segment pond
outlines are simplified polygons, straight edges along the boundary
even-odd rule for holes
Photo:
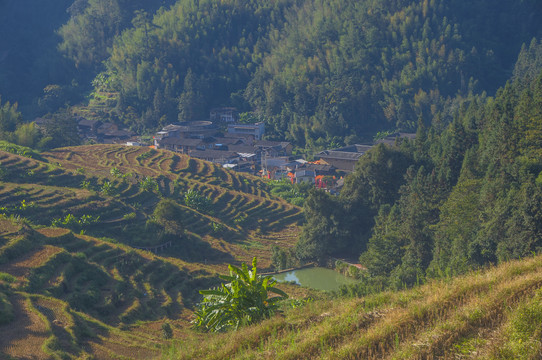
[[[320,290],[331,291],[337,291],[341,285],[356,284],[356,280],[347,277],[333,270],[319,267],[314,267],[312,268],[307,268],[295,270],[279,274],[273,276],[277,281],[282,282],[292,281],[302,286],[308,287]]]

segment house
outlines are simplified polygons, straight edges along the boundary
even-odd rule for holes
[[[179,129],[178,127],[179,137],[188,138],[196,138],[203,139],[207,137],[214,136],[218,131],[217,127],[210,121],[190,121],[178,123]]]
[[[34,124],[39,128],[45,128],[50,120],[45,118],[38,117],[33,120]]]
[[[220,108],[215,108],[210,111],[210,120],[214,122],[232,123],[237,121],[238,117],[238,112],[236,108],[234,107],[222,107]]]
[[[228,150],[228,146],[235,146],[244,144],[243,139],[235,138],[231,138],[217,137],[213,136],[211,137],[207,137],[201,140],[203,144],[206,149],[223,150]]]
[[[355,169],[355,165],[356,165],[359,159],[363,154],[361,153],[345,152],[341,151],[326,150],[315,155],[320,158],[321,162],[334,166],[336,169],[347,172],[351,172]]]
[[[315,183],[315,179],[316,175],[314,171],[310,170],[296,170],[295,173],[295,183],[307,182],[313,184]]]
[[[372,148],[372,145],[363,145],[357,144],[336,149],[328,150],[324,150],[314,156],[319,158],[321,164],[326,164],[331,165],[337,169],[346,172],[352,172],[355,168],[355,166],[362,155],[370,149]]]
[[[216,137],[215,135],[214,139],[215,145],[220,147],[223,146],[229,146],[246,145],[247,141],[243,138],[231,137]]]
[[[233,152],[240,154],[244,154],[242,156],[246,157],[250,157],[254,159],[254,161],[259,163],[261,160],[261,150],[252,146],[244,145],[228,145],[227,150]]]
[[[260,148],[264,151],[270,156],[274,157],[279,156],[292,155],[293,145],[288,142],[283,142],[264,140],[259,140],[254,142],[254,146]]]
[[[79,133],[81,137],[96,137],[99,128],[103,123],[99,120],[89,120],[85,118],[81,117],[80,117],[76,119],[77,123],[77,128]]]
[[[259,122],[254,124],[229,124],[226,131],[230,134],[234,134],[251,135],[257,140],[261,140],[265,132],[265,127],[263,122]]]
[[[169,137],[180,137],[180,125],[170,124],[164,127],[163,127],[161,131],[157,132],[154,137],[156,147],[158,142],[164,138]]]
[[[275,167],[269,168],[269,172],[272,173],[270,177],[276,180],[280,180],[286,178],[292,178],[295,176],[294,174],[299,164],[298,162],[294,161],[289,161],[291,162],[284,163],[279,166],[280,167]]]
[[[210,121],[190,121],[173,124],[170,124],[162,128],[162,130],[156,133],[154,137],[156,147],[161,140],[168,137],[173,138],[181,138],[202,139],[214,136],[218,131],[217,127]]]
[[[236,164],[235,170],[237,171],[248,172],[255,175],[257,161],[257,157],[256,154],[248,153],[238,153],[236,154],[240,157],[239,158]]]
[[[291,163],[291,162],[288,156],[272,157],[262,156],[262,167],[269,168],[281,168],[286,166],[286,165]]]
[[[123,130],[113,129],[107,131],[104,133],[98,135],[98,140],[103,143],[108,144],[114,144],[125,143],[133,137],[134,137],[135,133],[129,130]]]
[[[298,170],[313,170],[316,176],[333,176],[335,173],[335,167],[331,165],[327,164],[322,164],[306,163],[297,167]]]
[[[388,136],[382,139],[376,141],[376,144],[381,143],[383,143],[390,146],[394,146],[404,139],[414,140],[417,134],[413,133],[402,133],[398,132],[400,133],[395,133]]]
[[[227,131],[224,135],[224,138],[228,138],[239,139],[243,141],[243,143],[244,143],[248,145],[253,145],[253,144],[255,141],[255,136],[252,134],[232,133],[228,133]]]
[[[108,132],[119,130],[118,126],[112,123],[107,122],[100,125],[99,125],[96,131],[98,135],[102,135]]]
[[[192,151],[197,150],[205,150],[204,146],[201,139],[189,139],[174,137],[166,137],[156,142],[159,149],[164,149],[181,153],[188,154]]]

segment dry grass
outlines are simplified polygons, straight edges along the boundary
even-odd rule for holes
[[[18,359],[50,359],[49,355],[45,353],[42,347],[51,334],[44,317],[39,315],[33,308],[30,300],[21,295],[13,295],[11,300],[14,310],[15,320],[11,323],[6,325],[0,326],[0,357],[3,354]]]
[[[232,358],[285,359],[456,359],[461,358],[538,359],[540,355],[540,335],[542,331],[542,322],[533,324],[528,321],[529,316],[542,319],[542,279],[542,256],[521,260],[447,281],[436,281],[407,291],[383,293],[359,299],[339,299],[332,301],[317,301],[299,309],[288,310],[284,316],[278,316],[262,323],[230,334],[202,335],[186,340],[179,349],[172,348],[163,356],[167,359],[205,358],[210,359]],[[518,329],[524,331],[518,335]]]

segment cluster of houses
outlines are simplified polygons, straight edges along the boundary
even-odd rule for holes
[[[293,159],[292,154],[293,146],[290,142],[264,140],[265,130],[264,123],[242,124],[237,122],[238,114],[234,107],[211,109],[209,120],[182,122],[164,126],[153,138],[153,147],[186,154],[192,157],[216,163],[233,170],[245,172],[271,179],[280,179],[289,178],[292,183],[308,182],[332,191],[337,191],[342,185],[342,175],[353,171],[357,162],[373,145],[352,145],[330,150],[325,150],[314,155],[317,161],[309,162],[302,159]],[[136,134],[128,130],[119,128],[114,124],[78,118],[78,129],[82,138],[100,143],[123,143],[129,145],[138,145]],[[393,144],[398,136],[412,138],[414,134],[401,134],[397,133],[380,141]]]
[[[227,168],[273,179],[289,178],[292,183],[309,182],[323,188],[336,190],[342,186],[341,175],[352,172],[360,157],[368,151],[373,145],[351,145],[336,149],[323,151],[315,155],[316,161],[308,162],[302,159],[292,159],[293,146],[289,142],[262,140],[265,134],[265,128],[264,123],[260,122],[253,124],[237,124],[237,111],[233,108],[220,108],[211,110],[210,120],[185,122],[167,125],[154,136],[154,147],[174,151],[219,164]],[[381,141],[394,144],[396,137],[412,137],[411,134],[395,134]]]
[[[77,117],[76,119],[79,136],[86,141],[92,141],[98,143],[111,144],[120,143],[124,144],[129,143],[138,143],[138,137],[136,133],[130,130],[121,128],[117,125],[109,122],[103,122],[99,120],[90,120],[83,117]]]
[[[255,174],[269,163],[286,163],[292,154],[293,145],[288,142],[262,140],[266,128],[262,122],[251,124],[237,124],[233,118],[222,114],[216,109],[210,113],[220,119],[219,121],[194,121],[171,124],[166,126],[154,135],[154,146],[159,149],[164,149],[189,155],[193,157],[213,162],[234,170],[247,172]],[[229,113],[230,108],[226,108]]]

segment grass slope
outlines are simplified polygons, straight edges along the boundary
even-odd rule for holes
[[[189,339],[170,347],[164,354],[165,359],[223,359],[228,358],[251,359],[454,359],[542,359],[542,255],[520,261],[516,261],[458,278],[444,281],[437,281],[409,290],[397,292],[386,292],[358,299],[341,299],[316,301],[301,308],[287,310],[285,314],[233,333],[192,335]]]

